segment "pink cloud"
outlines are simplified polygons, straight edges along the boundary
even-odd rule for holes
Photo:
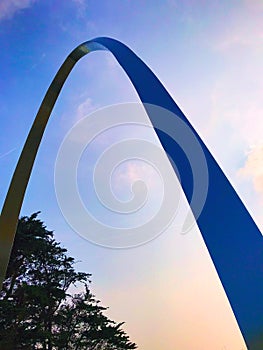
[[[238,175],[244,178],[251,179],[253,184],[254,190],[259,194],[263,201],[263,146],[262,144],[255,147],[248,153],[246,161],[244,166],[238,171]]]
[[[116,169],[116,173],[114,179],[114,186],[117,186],[118,189],[123,189],[130,185],[139,180],[143,180],[147,183],[147,187],[151,190],[157,187],[158,183],[158,175],[155,169],[147,163],[142,162],[144,161],[133,160],[135,161],[130,160],[130,161],[125,163],[118,169]]]

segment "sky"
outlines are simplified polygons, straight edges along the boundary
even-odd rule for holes
[[[196,129],[228,177],[262,231],[263,225],[262,207],[263,195],[263,123],[261,119],[263,112],[263,69],[262,65],[263,45],[263,2],[254,0],[208,1],[178,0],[156,1],[101,1],[1,0],[0,5],[0,36],[2,67],[0,74],[0,119],[1,127],[0,150],[0,203],[3,203],[13,171],[30,127],[47,88],[66,56],[80,43],[99,36],[108,36],[124,42],[153,70]],[[55,231],[55,236],[79,262],[76,268],[92,273],[92,290],[105,306],[109,306],[108,315],[116,321],[126,321],[125,329],[142,350],[163,350],[246,349],[244,342],[199,230],[196,226],[185,235],[180,234],[181,215],[177,215],[167,230],[153,240],[138,247],[127,249],[110,249],[93,244],[73,231],[62,214],[56,196],[54,184],[54,169],[60,145],[67,134],[80,119],[102,108],[116,104],[139,101],[130,81],[109,52],[94,52],[81,59],[69,77],[54,109],[40,147],[26,194],[21,214],[26,215],[41,210],[40,216],[48,228]],[[90,144],[80,164],[79,184],[84,199],[99,219],[108,220],[111,225],[118,223],[120,217],[107,216],[99,206],[92,190],[92,170],[102,148],[120,140],[123,135],[143,139],[154,139],[154,134],[141,128],[128,128],[123,127]],[[132,161],[121,165],[116,171],[112,188],[123,201],[129,199],[131,183],[140,177],[148,184],[150,205],[147,212],[133,220],[141,220],[142,216],[152,215],[160,198],[154,194],[161,192],[158,177],[147,163]],[[182,195],[181,212],[187,211],[187,204]],[[120,224],[131,225],[125,218]]]

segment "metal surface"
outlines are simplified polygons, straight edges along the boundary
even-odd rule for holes
[[[0,270],[1,286],[5,274],[14,238],[20,210],[37,151],[50,114],[62,87],[68,75],[77,61],[88,52],[106,49],[112,52],[131,80],[142,102],[157,105],[167,109],[174,113],[187,123],[197,137],[205,155],[209,172],[209,189],[206,203],[202,212],[197,221],[203,237],[233,310],[245,340],[250,350],[263,350],[263,240],[260,232],[240,199],[215,160],[197,133],[160,82],[147,66],[129,49],[118,41],[108,38],[98,38],[81,45],[74,50],[64,62],[50,86],[41,105],[27,139],[19,160],[8,191],[0,219]],[[176,165],[180,167],[180,154],[176,153],[174,143],[164,135],[158,132],[158,119],[145,107],[158,136],[165,150],[169,153]],[[191,178],[182,165],[180,174],[184,191],[189,202],[191,201]],[[195,208],[191,209],[195,216]]]

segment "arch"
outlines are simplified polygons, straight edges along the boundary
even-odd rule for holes
[[[247,345],[252,350],[262,349],[263,343],[263,241],[261,233],[237,194],[206,146],[188,120],[161,83],[145,63],[126,46],[119,41],[104,37],[88,41],[78,46],[65,60],[52,82],[43,100],[30,131],[18,162],[5,200],[0,219],[0,241],[1,245],[0,262],[1,267],[0,274],[2,283],[5,273],[13,242],[20,210],[37,151],[51,112],[65,81],[77,61],[88,53],[97,50],[109,50],[115,57],[129,77],[143,104],[157,105],[171,111],[188,124],[200,144],[205,155],[209,173],[209,185],[206,202],[202,212],[197,219],[197,222],[211,257],[229,300],[238,323]],[[156,127],[155,119],[150,110],[146,107],[146,111],[165,150],[169,153],[176,165],[180,164],[180,158],[175,154],[171,140]],[[185,169],[182,166],[180,173],[183,183],[183,189],[189,202],[191,201],[190,181]],[[191,207],[195,216],[195,208]]]

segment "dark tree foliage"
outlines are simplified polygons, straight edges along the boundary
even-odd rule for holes
[[[100,305],[100,301],[96,300],[89,290],[90,274],[76,271],[74,267],[75,262],[74,258],[67,256],[67,250],[54,240],[53,231],[48,231],[43,223],[37,218],[38,212],[29,217],[22,217],[19,221],[15,240],[3,288],[0,294],[0,349],[10,350],[29,349],[68,350],[72,349],[77,350],[81,349],[94,350],[113,350],[136,349],[137,347],[121,328],[123,323],[118,324],[106,317],[103,312],[107,309]],[[71,285],[82,286],[83,293],[71,295],[68,290]]]

